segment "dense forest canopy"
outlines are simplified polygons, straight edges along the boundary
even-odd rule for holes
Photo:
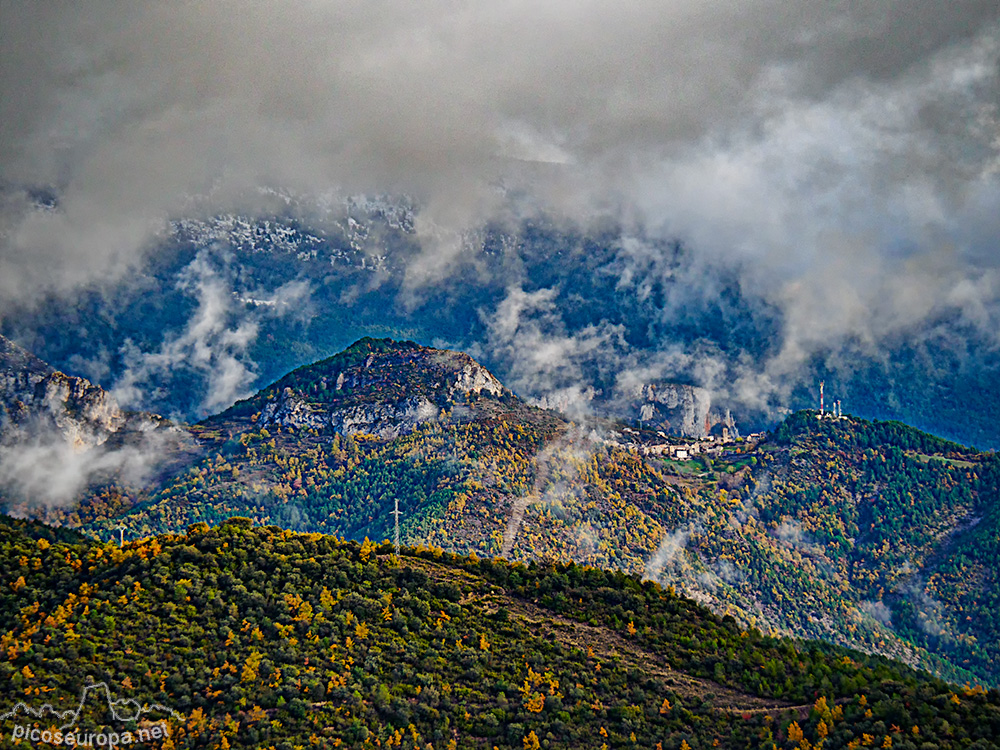
[[[822,644],[775,639],[741,627],[654,583],[586,566],[550,563],[518,564],[410,547],[397,559],[388,545],[339,541],[333,537],[252,526],[249,519],[234,518],[215,528],[196,523],[186,532],[117,545],[51,540],[41,526],[0,521],[0,553],[10,592],[1,605],[3,701],[72,705],[87,682],[106,682],[114,695],[156,702],[180,713],[162,747],[435,747],[568,748],[584,746],[686,748],[804,747],[991,748],[1000,734],[1000,693],[973,686],[955,687],[886,660]]]

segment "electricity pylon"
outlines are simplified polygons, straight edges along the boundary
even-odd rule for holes
[[[394,516],[394,541],[396,558],[398,558],[400,554],[400,542],[399,519],[401,513],[398,507],[398,498],[396,498],[394,504],[394,511],[391,512]]]

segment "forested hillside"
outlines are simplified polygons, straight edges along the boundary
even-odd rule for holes
[[[571,561],[648,577],[674,587],[722,614],[769,633],[821,639],[897,658],[959,681],[1000,682],[998,625],[1000,538],[998,460],[895,423],[868,422],[854,418],[818,419],[815,412],[797,412],[766,438],[694,445],[713,452],[683,456],[664,450],[677,440],[601,420],[577,423],[520,401],[468,356],[405,343],[365,339],[339,355],[291,373],[261,393],[192,428],[205,453],[191,467],[144,491],[110,485],[72,508],[25,509],[39,518],[113,540],[124,525],[126,538],[181,531],[196,521],[216,524],[233,515],[252,517],[257,523],[360,540],[392,538],[394,504],[399,503],[402,541],[509,560]]]
[[[0,561],[8,594],[0,600],[0,633],[6,658],[0,666],[2,705],[50,703],[72,709],[87,681],[105,682],[115,696],[153,702],[175,711],[164,748],[398,747],[403,748],[625,748],[794,747],[993,748],[1000,733],[1000,693],[945,684],[892,662],[816,643],[793,643],[748,631],[649,581],[574,564],[517,564],[409,547],[397,560],[388,545],[360,544],[233,519],[215,528],[199,523],[184,532],[117,545],[60,541],[38,526],[0,521]]]

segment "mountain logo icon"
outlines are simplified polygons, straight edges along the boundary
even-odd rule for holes
[[[144,703],[132,698],[114,698],[106,682],[101,682],[84,686],[75,708],[61,710],[48,702],[36,708],[20,701],[11,709],[0,715],[0,722],[13,721],[57,721],[59,731],[54,733],[19,725],[14,728],[12,738],[57,745],[66,744],[87,744],[86,738],[101,738],[112,747],[122,740],[129,742],[150,738],[158,739],[170,733],[163,719],[168,717],[183,723],[185,717],[173,709],[158,703]],[[86,720],[96,719],[99,725],[106,726],[131,722],[152,721],[159,716],[159,725],[151,729],[145,728],[136,730],[137,738],[123,729],[121,735],[112,731],[85,735],[81,729],[69,729],[78,726],[82,718]]]

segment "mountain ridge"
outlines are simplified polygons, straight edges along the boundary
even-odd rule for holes
[[[776,346],[789,319],[727,275],[700,291],[683,284],[698,272],[696,256],[679,242],[632,236],[629,227],[613,226],[587,232],[538,216],[510,226],[486,226],[461,238],[464,250],[457,268],[430,288],[411,289],[405,271],[419,256],[410,202],[381,197],[343,202],[340,198],[298,196],[272,190],[273,203],[258,215],[231,213],[176,222],[138,275],[17,306],[0,323],[2,331],[64,370],[84,373],[110,387],[133,368],[135,351],[152,354],[186,334],[199,301],[192,279],[207,272],[230,293],[229,320],[254,324],[260,333],[236,358],[264,383],[368,334],[448,342],[452,348],[479,350],[483,363],[526,398],[542,399],[567,389],[611,393],[619,375],[652,369],[649,379],[683,383],[735,382],[743,371],[778,354]],[[718,390],[717,419],[729,406],[745,431],[763,430],[784,407],[795,410],[815,403],[814,384],[822,379],[855,414],[877,419],[900,419],[967,444],[999,447],[997,405],[991,394],[1000,366],[993,340],[949,316],[880,343],[879,353],[850,341],[821,350],[791,373],[778,401],[759,412],[751,405],[724,402]],[[593,336],[615,333],[598,351],[577,352],[569,381],[558,372],[521,373],[518,349],[531,343],[495,340],[491,326],[512,289],[529,295],[552,294],[552,311],[523,310],[524,334],[538,326],[544,340],[591,341]],[[207,373],[188,362],[154,377],[144,398],[152,411],[200,420]],[[290,309],[266,306],[289,283],[309,292],[301,317]],[[635,266],[635,247],[661,258],[663,273],[646,278]],[[657,356],[664,352],[689,352],[679,360]],[[84,329],[83,338],[67,333]]]
[[[440,409],[473,395],[513,396],[491,373],[466,354],[425,347],[409,341],[403,342],[365,337],[338,354],[315,363],[298,368],[269,386],[205,422],[211,423],[257,411],[260,425],[298,428],[333,429],[342,434],[378,434],[383,437],[396,437],[437,416]],[[390,407],[378,413],[372,413],[372,408]]]
[[[48,374],[54,369],[30,352],[4,336],[0,334],[0,371],[7,373],[35,373]]]

